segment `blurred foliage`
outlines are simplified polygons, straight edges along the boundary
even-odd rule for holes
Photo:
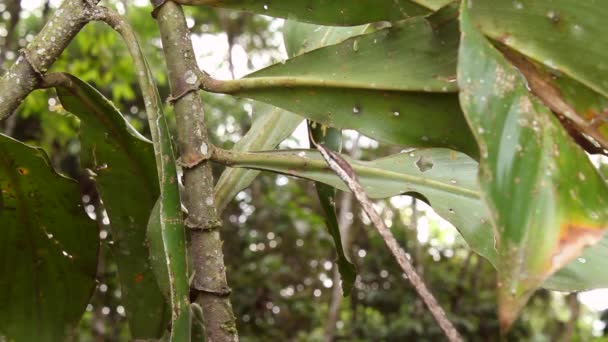
[[[227,270],[241,341],[323,341],[332,292],[334,264],[333,243],[324,226],[321,210],[312,184],[263,172],[250,187],[238,194],[223,214]],[[410,253],[418,269],[464,337],[472,341],[497,341],[498,322],[496,316],[495,273],[490,263],[471,253],[453,228],[443,223],[420,202],[415,205],[404,197],[397,200],[377,201],[394,233]],[[399,270],[378,236],[355,206],[350,233],[352,240],[351,250],[359,275],[351,296],[342,299],[334,340],[365,341],[437,341],[443,335]],[[53,71],[67,71],[90,83],[111,99],[137,130],[148,136],[143,104],[130,58],[118,36],[101,23],[92,23],[83,30],[53,67]],[[256,69],[282,58],[279,22],[265,17],[216,9],[190,8],[186,11],[193,34],[223,38],[229,48],[219,52],[216,46],[197,47],[202,51],[222,56],[223,63],[205,66],[211,74],[221,69],[233,70],[228,61],[236,50],[247,51],[247,69]],[[82,179],[78,158],[80,147],[77,140],[78,120],[57,108],[59,104],[53,91],[35,91],[9,120],[0,123],[0,130],[24,142],[43,147],[49,154],[55,167],[62,173]],[[571,341],[608,341],[608,331],[601,329],[608,320],[608,314],[598,315],[564,294],[539,290],[509,335],[507,340],[556,341],[566,337]],[[129,339],[116,266],[108,247],[113,243],[103,213],[103,207],[93,187],[83,183],[83,199],[90,217],[98,217],[102,244],[96,291],[73,338],[78,341],[123,341]],[[214,144],[230,148],[250,126],[252,105],[248,102],[227,96],[203,94],[208,123]],[[169,94],[156,23],[150,17],[150,7],[125,6],[126,1],[108,0],[103,3],[124,13],[138,34],[164,99]],[[54,7],[42,4],[36,11],[22,11],[12,38],[7,38],[10,19],[0,15],[0,73],[16,59],[16,49],[27,45]],[[398,151],[365,139],[362,159],[371,159]],[[346,151],[352,150],[353,138],[347,134]],[[215,175],[219,175],[221,168],[216,166]],[[171,118],[171,108],[165,109]]]

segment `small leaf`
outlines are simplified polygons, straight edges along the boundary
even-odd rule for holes
[[[607,190],[605,183],[591,164],[586,155],[570,138],[555,116],[529,92],[521,75],[475,28],[468,14],[470,2],[464,1],[461,7],[461,29],[463,33],[459,56],[458,77],[461,104],[479,145],[481,157],[479,179],[484,199],[490,210],[496,236],[499,302],[499,317],[502,329],[508,329],[533,292],[552,274],[580,255],[585,247],[600,241],[608,224]]]
[[[2,273],[0,280],[0,335],[10,341],[63,341],[77,325],[94,289],[99,245],[97,224],[87,217],[82,205],[79,185],[74,181],[59,175],[54,171],[44,150],[31,147],[0,134],[0,196],[3,200],[0,209],[0,262]]]
[[[129,125],[121,114],[107,99],[88,84],[71,75],[63,74],[66,80],[57,90],[60,101],[66,110],[79,117],[81,121],[80,129],[81,149],[80,159],[83,167],[89,168],[96,174],[95,180],[110,220],[112,237],[114,242],[111,248],[117,262],[124,302],[132,336],[136,338],[157,338],[161,336],[167,324],[169,310],[158,286],[149,261],[149,252],[145,243],[146,229],[151,211],[159,195],[159,190],[153,149],[152,145]]]

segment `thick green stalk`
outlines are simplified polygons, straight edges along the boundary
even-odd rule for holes
[[[180,6],[171,2],[165,2],[156,13],[167,64],[177,124],[177,139],[181,156],[180,160],[184,168],[185,203],[188,213],[186,224],[191,230],[191,250],[194,272],[192,288],[196,291],[197,301],[203,310],[207,338],[211,341],[238,341],[235,319],[229,299],[230,290],[227,284],[222,248],[222,243],[218,229],[221,225],[214,206],[213,179],[210,166],[206,161],[209,157],[211,149],[205,124],[202,103],[197,91],[198,85],[198,68],[184,15]]]
[[[88,23],[92,11],[100,0],[66,0],[57,10],[41,31],[29,45],[22,51],[21,55],[0,80],[0,121],[11,115],[30,92],[38,87],[43,76],[79,31]]]
[[[181,219],[182,215],[181,211],[179,191],[177,183],[177,173],[171,140],[166,120],[162,110],[162,104],[151,72],[132,28],[120,15],[104,7],[97,7],[94,12],[93,19],[105,22],[121,35],[133,59],[137,73],[137,78],[142,91],[154,147],[157,169],[161,192],[159,204],[162,243],[169,277],[169,287],[171,296],[172,318],[171,341],[180,341],[190,338],[190,322],[188,269],[184,227]]]

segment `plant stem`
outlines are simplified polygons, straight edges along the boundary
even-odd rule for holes
[[[133,59],[137,73],[137,78],[142,92],[154,147],[159,182],[161,192],[160,201],[160,212],[161,234],[167,266],[170,287],[173,325],[171,332],[171,340],[175,341],[185,338],[190,338],[190,318],[188,294],[189,288],[187,269],[187,253],[185,247],[185,234],[181,211],[179,191],[176,181],[177,173],[171,140],[166,120],[162,110],[162,103],[150,69],[146,61],[136,36],[130,25],[117,13],[105,7],[97,7],[93,14],[93,19],[105,22],[121,35]]]
[[[65,0],[31,43],[22,51],[21,55],[0,80],[0,121],[11,115],[32,90],[38,87],[43,76],[79,31],[88,23],[92,10],[100,0]]]
[[[172,2],[166,2],[158,8],[156,13],[167,64],[177,123],[177,139],[181,156],[180,160],[184,167],[185,205],[188,211],[188,216],[185,222],[191,233],[191,251],[194,269],[193,289],[196,293],[196,301],[202,306],[208,341],[238,341],[235,319],[229,299],[230,290],[227,284],[222,248],[222,243],[218,229],[221,225],[214,206],[213,179],[210,166],[207,162],[211,149],[205,124],[202,103],[197,91],[198,69],[184,14],[180,6]]]

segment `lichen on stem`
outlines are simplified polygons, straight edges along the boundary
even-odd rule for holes
[[[66,0],[56,11],[40,32],[28,46],[22,50],[16,61],[0,80],[0,120],[5,119],[12,114],[28,95],[40,85],[43,76],[75,36],[89,21],[92,13],[99,0]]]

